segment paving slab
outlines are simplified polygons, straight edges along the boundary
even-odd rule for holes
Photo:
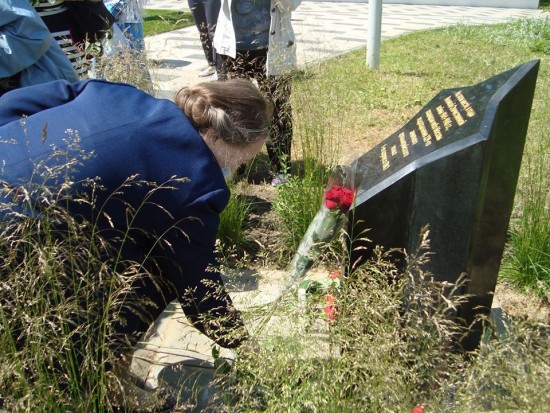
[[[189,412],[204,412],[220,390],[212,387],[215,373],[212,349],[215,345],[213,341],[200,333],[188,322],[178,303],[172,302],[158,319],[146,338],[136,349],[132,363],[132,372],[144,381],[146,387],[152,390],[164,385],[177,390],[179,400],[183,403],[189,403]],[[290,291],[288,273],[283,270],[262,270],[261,274],[254,270],[243,269],[232,273],[225,277],[227,288],[237,308],[242,311],[248,311],[252,308],[264,306],[264,313],[271,309],[271,305],[285,292],[289,294],[296,294],[295,290]],[[312,323],[308,321],[296,295],[295,308],[283,314],[279,312],[268,319],[260,333],[256,330],[266,319],[260,318],[248,323],[247,327],[256,339],[261,341],[271,335],[282,336],[291,336],[298,331],[306,332],[315,337],[316,354],[328,353],[328,325],[321,320]],[[327,271],[310,271],[306,277],[313,279],[320,279],[327,276]],[[221,349],[221,356],[231,360],[234,356],[231,351]]]

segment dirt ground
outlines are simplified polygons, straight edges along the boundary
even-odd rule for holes
[[[541,299],[533,294],[521,293],[504,281],[499,280],[496,287],[495,296],[504,312],[512,318],[518,318],[532,321],[550,323],[550,306]]]

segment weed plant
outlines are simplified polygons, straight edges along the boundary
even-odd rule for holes
[[[448,315],[462,298],[445,292],[450,286],[432,282],[430,275],[422,272],[421,267],[429,255],[424,251],[411,259],[405,272],[401,273],[380,253],[377,259],[358,268],[344,280],[336,298],[337,311],[336,322],[327,324],[321,308],[314,305],[306,309],[292,305],[292,300],[281,306],[273,317],[276,321],[257,337],[262,346],[242,349],[231,373],[221,378],[220,387],[229,389],[235,397],[234,411],[372,412],[389,411],[402,411],[428,399],[431,390],[448,377],[451,371],[461,366],[464,359],[457,353],[452,352],[453,343],[461,333],[461,328]]]
[[[85,406],[94,409],[103,404],[106,393],[105,366],[109,361],[106,343],[109,333],[103,337],[100,332],[109,331],[107,313],[97,306],[97,299],[105,287],[116,296],[127,292],[122,278],[118,283],[109,272],[109,266],[98,258],[109,250],[109,246],[90,236],[90,223],[78,223],[55,201],[67,202],[69,185],[57,190],[44,186],[52,177],[46,170],[36,172],[36,183],[30,182],[13,189],[7,184],[2,185],[2,202],[1,247],[2,252],[0,326],[0,393],[3,397],[4,408],[10,411],[30,411],[38,404],[46,410],[81,408]],[[69,162],[64,168],[56,171],[64,175],[73,165]],[[103,286],[95,280],[104,278],[111,280]],[[81,299],[70,298],[73,294]]]
[[[430,258],[429,233],[424,231],[418,253],[407,257],[407,265],[403,271],[398,270],[385,252],[379,250],[373,260],[363,264],[343,279],[335,293],[336,319],[330,323],[323,312],[323,295],[308,297],[309,306],[299,306],[292,297],[284,297],[277,307],[254,308],[244,316],[256,320],[267,313],[272,319],[262,330],[257,330],[251,341],[240,348],[232,369],[218,374],[214,386],[218,391],[212,411],[265,412],[297,411],[304,412],[410,412],[413,406],[424,403],[427,412],[544,411],[550,399],[544,388],[550,376],[550,366],[547,361],[550,350],[549,324],[520,322],[497,329],[490,318],[485,321],[485,335],[479,349],[467,354],[457,351],[456,344],[465,331],[464,325],[454,316],[456,308],[466,299],[457,293],[462,289],[463,279],[454,284],[436,281],[422,268]]]
[[[2,257],[0,274],[0,409],[16,412],[45,411],[101,412],[114,410],[113,402],[120,403],[113,395],[123,393],[118,378],[113,374],[112,367],[120,364],[120,355],[126,355],[130,348],[126,337],[122,337],[115,327],[125,323],[123,313],[129,311],[146,316],[143,298],[136,295],[135,283],[151,276],[151,262],[145,257],[143,262],[121,261],[120,254],[126,243],[133,242],[132,222],[140,211],[126,206],[129,231],[105,238],[97,222],[70,213],[70,205],[97,206],[97,219],[109,219],[95,199],[103,190],[98,181],[74,182],[71,178],[73,171],[91,156],[78,150],[78,136],[72,141],[68,141],[68,150],[55,148],[51,157],[35,165],[31,179],[19,185],[3,182],[0,191],[0,253]],[[150,188],[143,203],[157,191],[170,188],[139,181],[135,176],[130,178],[108,197],[108,202],[120,202],[119,197],[134,186]]]
[[[220,223],[218,233],[218,239],[220,240],[222,250],[226,250],[229,248],[241,248],[245,246],[247,242],[244,232],[247,216],[251,208],[250,202],[245,195],[246,189],[241,186],[237,192],[237,186],[234,182],[229,184],[231,195],[227,206],[220,216]]]
[[[120,82],[130,84],[150,94],[153,94],[153,80],[152,73],[154,68],[150,63],[145,52],[140,52],[135,46],[134,48],[112,45],[113,49],[106,53],[97,56],[95,60],[95,71],[94,76],[97,78],[102,78],[112,82]]]

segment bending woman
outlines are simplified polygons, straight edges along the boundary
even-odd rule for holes
[[[237,347],[246,336],[241,320],[222,284],[220,273],[209,268],[216,265],[214,250],[220,214],[228,203],[229,193],[225,178],[260,151],[267,137],[271,108],[257,88],[247,80],[202,83],[179,91],[174,102],[155,98],[129,85],[111,83],[101,80],[87,80],[71,84],[65,81],[57,81],[11,91],[0,97],[0,178],[4,188],[23,184],[33,179],[34,167],[41,162],[51,169],[67,159],[55,157],[55,153],[66,153],[77,143],[79,152],[87,154],[71,172],[74,194],[94,191],[88,180],[98,177],[103,190],[92,194],[95,198],[93,203],[69,203],[68,210],[75,219],[83,217],[96,224],[104,239],[115,240],[127,233],[116,262],[130,260],[145,263],[149,277],[143,277],[133,285],[135,295],[147,299],[141,312],[129,307],[123,311],[118,331],[133,345],[172,300],[179,299],[186,315],[196,328],[224,347]],[[147,185],[125,185],[129,177],[171,188],[154,191]],[[62,185],[55,181],[47,185]]]

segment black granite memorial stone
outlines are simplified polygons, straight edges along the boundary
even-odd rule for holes
[[[430,250],[433,255],[426,267],[436,280],[455,282],[463,272],[467,277],[467,284],[462,292],[472,297],[456,314],[469,325],[476,319],[476,315],[489,312],[505,243],[520,167],[539,65],[539,60],[534,60],[495,76],[474,86],[443,90],[403,127],[351,164],[351,169],[355,171],[357,191],[356,202],[349,230],[356,234],[365,230],[370,241],[365,249],[353,249],[350,262],[360,262],[370,258],[376,245],[414,252],[418,245],[421,229],[427,225],[430,231]],[[477,347],[480,337],[480,326],[475,324],[470,333],[460,344],[467,350]]]

